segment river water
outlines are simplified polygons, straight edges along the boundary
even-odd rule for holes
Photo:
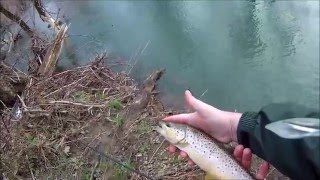
[[[47,1],[46,6],[53,10],[60,8],[59,15],[71,24],[69,32],[69,45],[75,50],[76,54],[64,53],[60,64],[69,68],[73,64],[84,64],[97,53],[107,50],[114,59],[124,62],[129,61],[135,67],[124,67],[120,70],[129,72],[138,80],[144,79],[147,74],[158,68],[166,68],[166,73],[160,84],[160,89],[165,95],[161,97],[168,105],[181,107],[184,103],[183,93],[186,88],[191,88],[192,92],[206,102],[223,109],[241,111],[256,110],[269,103],[290,101],[319,109],[319,1],[260,1],[254,2],[244,1],[118,1]]]

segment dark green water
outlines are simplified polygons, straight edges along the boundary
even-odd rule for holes
[[[262,106],[272,102],[284,102],[289,101],[313,107],[319,108],[319,1],[300,1],[260,1],[256,2],[242,1],[170,1],[69,1],[49,2],[47,6],[53,9],[57,7],[61,8],[60,15],[64,15],[71,25],[70,32],[70,43],[77,52],[74,56],[64,56],[61,63],[66,66],[70,66],[75,58],[79,64],[84,64],[96,53],[105,50],[120,61],[128,61],[132,57],[131,64],[137,62],[131,73],[139,81],[156,68],[166,68],[167,72],[161,82],[160,90],[166,93],[163,99],[170,105],[180,106],[184,103],[183,98],[184,91],[188,86],[198,97],[207,90],[201,99],[220,108],[239,111],[250,110],[257,110]]]

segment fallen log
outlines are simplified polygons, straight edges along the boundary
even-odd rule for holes
[[[40,17],[43,21],[48,23],[50,27],[52,27],[55,31],[57,33],[62,29],[63,25],[63,23],[62,22],[58,20],[53,18],[50,14],[49,15],[43,7],[41,0],[34,0],[33,3],[34,1],[34,6],[36,9]]]
[[[53,42],[49,47],[40,66],[38,71],[38,75],[46,77],[51,76],[55,69],[60,54],[66,37],[66,33],[68,29],[68,25],[64,24],[59,31],[56,36]]]

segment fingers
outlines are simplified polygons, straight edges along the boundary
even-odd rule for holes
[[[252,155],[252,153],[250,149],[249,148],[245,148],[241,145],[237,145],[233,153],[234,157],[240,162],[245,169],[249,169],[251,165]],[[268,173],[270,166],[270,165],[268,162],[264,161],[261,165],[259,169],[257,174],[256,175],[256,179],[260,180],[265,179]]]
[[[194,166],[196,164],[191,160],[189,160],[188,163],[189,166]]]
[[[170,153],[175,153],[177,151],[177,147],[176,147],[173,145],[169,145],[169,147],[167,148]],[[183,159],[188,157],[187,153],[183,151],[180,151],[179,158],[179,159]]]
[[[237,145],[233,153],[233,154],[237,161],[241,162],[244,148],[243,145]]]
[[[233,153],[233,154],[238,161],[241,162],[242,166],[246,169],[249,169],[251,165],[252,154],[250,149],[249,148],[245,148],[241,145],[240,145],[236,146],[236,147]]]
[[[243,151],[241,163],[242,165],[245,169],[249,169],[251,164],[252,154],[250,149],[249,148],[245,148]]]
[[[177,148],[175,146],[171,145],[168,147],[168,151],[171,153],[175,153]]]
[[[180,159],[184,159],[188,157],[188,154],[186,152],[182,151],[181,151],[178,157]],[[169,145],[169,147],[167,148],[170,153],[175,153],[177,149],[174,145]],[[190,166],[194,166],[195,164],[190,158],[188,161],[188,165]]]
[[[256,179],[261,180],[265,179],[268,173],[270,166],[270,164],[268,162],[264,161],[261,165],[259,169],[257,174],[256,175]]]
[[[193,115],[191,114],[176,114],[178,115],[174,115],[166,117],[162,120],[167,121],[169,121],[175,123],[189,124],[189,123],[193,117]]]
[[[188,156],[186,152],[182,151],[181,150],[179,157],[181,159],[187,158]]]

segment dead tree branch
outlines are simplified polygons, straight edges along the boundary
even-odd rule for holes
[[[34,37],[34,33],[28,25],[18,16],[13,14],[10,11],[6,10],[0,3],[0,12],[8,18],[13,21],[20,25],[20,26],[23,30],[27,32],[27,33],[30,37]]]
[[[48,77],[51,76],[54,71],[63,46],[63,44],[65,40],[66,33],[68,29],[68,26],[64,24],[58,32],[53,42],[49,47],[43,60],[42,63],[39,68],[38,73],[39,75]]]
[[[62,23],[61,22],[56,20],[50,15],[49,15],[43,7],[41,0],[34,0],[33,3],[34,1],[34,6],[36,9],[40,17],[43,21],[48,23],[51,27],[53,27],[56,33],[58,33],[61,28]]]

